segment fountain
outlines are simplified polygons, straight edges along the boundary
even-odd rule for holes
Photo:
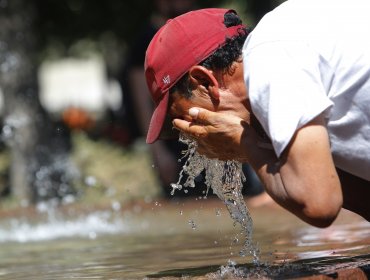
[[[10,180],[11,192],[17,199],[25,204],[56,197],[60,198],[66,195],[74,193],[71,177],[67,173],[66,168],[69,164],[68,153],[71,147],[69,137],[69,133],[62,125],[52,121],[42,108],[38,98],[37,71],[38,64],[37,59],[37,32],[34,27],[37,16],[35,6],[33,2],[18,0],[7,1],[3,0],[0,3],[0,23],[2,27],[0,31],[0,88],[3,93],[4,109],[1,116],[3,124],[1,139],[10,149]],[[55,164],[57,158],[59,164]]]

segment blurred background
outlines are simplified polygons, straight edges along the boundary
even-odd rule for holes
[[[145,51],[152,36],[168,19],[190,10],[208,7],[234,8],[248,26],[254,27],[263,15],[282,2],[282,0],[52,0],[0,0],[0,279],[150,279],[168,279],[174,277],[203,279],[205,275],[211,273],[210,279],[233,279],[243,275],[253,278],[269,277],[283,279],[322,273],[340,276],[339,268],[369,267],[370,224],[356,215],[344,212],[338,223],[324,230],[310,227],[288,212],[273,204],[267,205],[261,185],[249,165],[242,165],[246,180],[243,191],[253,219],[253,239],[259,246],[262,266],[251,267],[255,260],[252,256],[238,257],[244,242],[245,232],[240,231],[220,200],[210,193],[206,201],[203,174],[196,177],[196,188],[177,191],[171,196],[169,184],[176,182],[185,159],[180,160],[184,147],[177,140],[159,141],[152,145],[145,145],[145,135],[153,107],[144,79],[143,67]],[[362,270],[358,269],[355,279],[366,279],[361,277]],[[245,270],[239,270],[239,264],[245,264]],[[349,271],[342,279],[348,279]]]
[[[236,9],[247,25],[254,26],[264,14],[282,2],[277,0],[201,0],[140,0],[132,1],[112,0],[106,1],[88,0],[0,0],[0,194],[1,198],[0,209],[15,206],[26,206],[42,201],[51,200],[57,203],[69,203],[79,201],[98,204],[114,199],[122,203],[138,199],[150,200],[157,197],[169,197],[169,183],[176,182],[181,165],[178,161],[182,147],[177,141],[161,141],[152,146],[145,145],[145,135],[152,108],[144,80],[143,67],[145,50],[152,36],[168,19],[190,10],[208,7],[223,7]],[[253,174],[245,166],[245,172],[250,181],[249,195],[258,194],[262,191]],[[193,194],[203,194],[205,190],[200,187]],[[199,178],[200,186],[203,178]]]

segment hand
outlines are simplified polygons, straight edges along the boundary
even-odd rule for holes
[[[225,113],[208,111],[208,110],[200,108],[192,108],[188,111],[191,118],[192,116],[192,121],[188,121],[180,119],[175,119],[173,122],[174,127],[182,132],[189,137],[195,139],[198,145],[198,152],[205,155],[210,158],[217,158],[223,160],[237,160],[243,162],[248,162],[248,145],[253,143],[257,144],[257,136],[253,128],[251,128],[248,122],[234,115]]]

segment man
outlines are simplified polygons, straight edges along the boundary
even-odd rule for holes
[[[145,67],[148,87],[156,104],[147,137],[148,144],[154,142],[160,135],[167,114],[174,118],[173,126],[196,140],[198,144],[198,151],[208,156],[223,159],[234,159],[251,164],[263,183],[266,190],[275,201],[306,222],[319,227],[326,227],[334,221],[342,207],[357,213],[370,220],[370,109],[370,43],[364,36],[370,28],[370,19],[367,14],[369,3],[365,0],[355,0],[349,4],[344,0],[289,0],[265,16],[251,33],[235,19],[236,15],[231,11],[216,9],[199,10],[176,18],[169,22],[156,34],[147,50]]]
[[[196,7],[194,0],[154,0],[155,9],[148,24],[144,27],[144,32],[139,33],[138,39],[134,41],[130,51],[130,55],[123,75],[124,97],[128,120],[133,132],[139,137],[147,131],[151,117],[151,113],[154,109],[145,84],[144,65],[144,61],[145,51],[153,37],[160,27],[164,25],[168,19],[189,11]],[[206,190],[202,174],[196,178],[197,188],[188,188],[186,193],[178,191],[172,196],[170,184],[176,182],[182,167],[186,159],[179,161],[181,154],[185,147],[185,145],[174,139],[155,142],[150,148],[153,157],[154,167],[161,185],[163,192],[166,197],[182,196],[186,197],[193,196],[203,196]],[[257,177],[248,165],[244,164],[243,169],[246,179],[246,184],[249,188],[243,188],[243,194],[250,196],[254,196],[254,200],[257,201],[257,196],[263,192],[263,188]],[[188,177],[184,176],[183,181]]]

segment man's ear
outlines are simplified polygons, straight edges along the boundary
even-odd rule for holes
[[[189,73],[189,81],[192,88],[203,87],[209,94],[213,99],[218,100],[219,100],[220,95],[219,94],[219,87],[218,82],[214,75],[213,71],[210,70],[204,67],[199,65],[196,65],[191,67],[188,73]]]

